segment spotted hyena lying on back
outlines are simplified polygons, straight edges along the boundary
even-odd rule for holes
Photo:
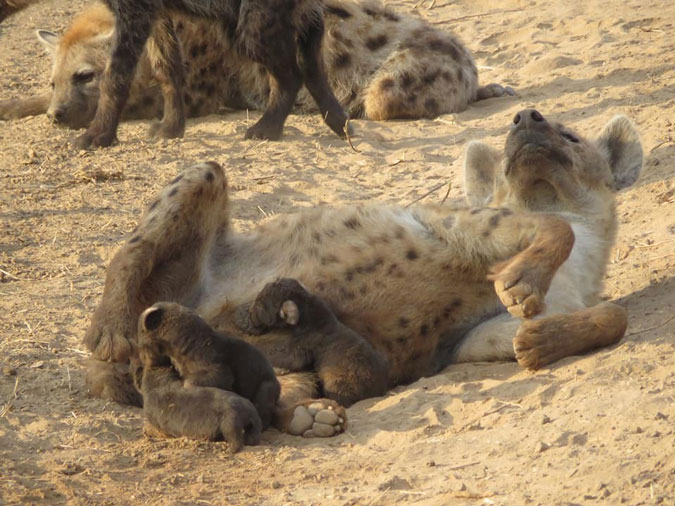
[[[325,9],[326,32],[323,41],[322,54],[329,82],[337,97],[353,118],[363,117],[376,120],[430,117],[463,110],[473,101],[503,95],[505,89],[495,84],[479,87],[476,66],[470,53],[453,35],[437,30],[422,20],[397,14],[374,3],[361,4],[348,0],[328,0]],[[94,117],[99,95],[99,84],[110,51],[114,18],[104,4],[94,4],[78,15],[62,37],[44,30],[38,31],[38,38],[53,55],[52,91],[27,99],[0,101],[0,120],[45,113],[56,122],[74,128],[86,127]],[[193,117],[216,113],[224,108],[264,110],[270,94],[269,75],[261,65],[239,56],[224,38],[213,35],[220,30],[214,22],[174,14],[173,22],[181,47],[187,71],[184,99],[187,115]],[[142,56],[123,115],[127,119],[149,119],[163,116],[162,94],[147,50]],[[312,110],[313,102],[304,87],[297,102],[300,110]]]
[[[422,206],[410,209],[379,205],[313,209],[294,215],[280,216],[248,233],[237,233],[229,227],[227,182],[223,171],[215,162],[196,165],[183,172],[158,195],[140,221],[139,226],[110,262],[102,298],[84,340],[96,359],[91,371],[112,370],[132,353],[136,319],[143,309],[157,300],[173,300],[192,307],[215,328],[240,335],[263,351],[273,366],[299,372],[282,377],[282,405],[287,409],[309,391],[312,396],[325,394],[320,385],[332,383],[332,376],[355,366],[378,371],[383,360],[388,388],[436,373],[452,362],[515,359],[526,368],[539,368],[561,358],[617,342],[624,334],[627,321],[624,308],[598,298],[617,227],[615,192],[634,183],[640,172],[643,158],[640,138],[631,121],[621,115],[608,123],[596,140],[586,140],[562,125],[549,122],[536,110],[524,110],[515,116],[503,153],[477,142],[468,146],[465,164],[465,187],[469,206]],[[298,279],[309,293],[319,297],[340,321],[369,345],[359,362],[348,354],[337,354],[316,373],[320,381],[317,389],[303,371],[313,362],[296,362],[299,334],[282,325],[258,336],[242,317],[266,284],[279,278]],[[366,396],[373,385],[352,381],[350,403]],[[294,323],[293,308],[278,299],[279,310]],[[127,398],[122,387],[106,395]],[[119,374],[111,374],[109,382],[120,386]]]

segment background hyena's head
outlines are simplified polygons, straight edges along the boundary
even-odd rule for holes
[[[639,176],[643,160],[643,152],[640,137],[633,123],[626,116],[616,116],[607,123],[596,139],[588,140],[561,124],[549,122],[542,114],[533,109],[526,109],[516,114],[512,122],[503,153],[481,143],[471,143],[467,149],[464,179],[468,200],[474,205],[496,204],[517,205],[536,211],[548,211],[593,212],[603,207],[601,202],[612,201],[613,192],[632,185]]]
[[[95,115],[99,94],[99,82],[106,65],[110,52],[114,32],[113,19],[109,11],[101,6],[88,9],[77,18],[62,36],[42,29],[37,32],[38,39],[52,55],[53,66],[50,84],[53,90],[52,98],[47,114],[54,122],[73,128],[87,127]]]

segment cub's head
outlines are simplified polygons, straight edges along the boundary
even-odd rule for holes
[[[87,127],[95,115],[99,96],[99,83],[110,54],[114,32],[114,19],[111,12],[101,4],[95,4],[75,18],[72,24],[62,36],[46,30],[37,30],[38,39],[52,55],[53,65],[50,85],[53,90],[52,98],[47,114],[54,122],[73,128]]]
[[[210,326],[192,310],[179,304],[170,302],[159,302],[145,310],[139,317],[137,334],[138,346],[138,354],[144,365],[168,365],[170,361],[169,356],[172,350],[185,352],[196,345],[199,346],[208,341],[209,335],[213,332]]]
[[[626,116],[615,116],[603,129],[596,139],[588,140],[561,124],[548,122],[537,110],[525,109],[514,116],[503,154],[480,142],[471,142],[467,148],[464,170],[464,182],[467,198],[472,205],[514,205],[537,211],[560,211],[581,212],[597,206],[599,199],[612,201],[613,193],[634,183],[639,176],[643,160],[643,151],[639,135],[633,123]]]

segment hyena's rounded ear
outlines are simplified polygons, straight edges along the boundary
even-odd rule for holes
[[[141,314],[140,321],[142,330],[149,332],[156,330],[160,326],[165,314],[165,310],[160,307],[153,306],[147,309]]]
[[[487,205],[492,198],[495,190],[495,180],[501,157],[501,152],[484,143],[476,141],[472,141],[468,145],[465,152],[465,156],[463,168],[463,183],[465,195],[468,202],[471,206],[480,207]]]
[[[112,43],[115,33],[115,29],[111,27],[111,29],[98,35],[92,39],[92,42],[98,44],[108,44]]]
[[[634,123],[624,115],[617,115],[606,124],[596,142],[598,146],[608,161],[613,177],[613,188],[617,191],[629,186],[637,180],[643,166],[643,149],[640,136]]]
[[[58,45],[60,39],[59,35],[53,32],[46,30],[37,30],[36,33],[39,42],[46,48],[48,52],[53,53]]]

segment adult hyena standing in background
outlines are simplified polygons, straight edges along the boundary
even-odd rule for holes
[[[329,82],[341,104],[348,109],[351,117],[381,120],[428,117],[464,110],[472,101],[504,94],[504,88],[495,84],[479,87],[476,67],[470,52],[452,34],[438,30],[423,20],[393,12],[374,2],[364,4],[348,0],[328,0],[324,10],[326,29],[322,47],[322,57]],[[63,36],[44,30],[38,30],[38,38],[53,56],[52,91],[35,97],[0,102],[0,119],[14,119],[46,112],[55,122],[74,128],[87,127],[95,115],[99,94],[99,83],[109,57],[114,31],[114,16],[103,4],[95,3],[77,15]],[[270,94],[269,77],[264,67],[238,55],[226,38],[219,34],[222,30],[218,23],[183,15],[173,15],[172,19],[187,71],[184,101],[188,118],[220,112],[222,108],[264,110]],[[163,108],[161,90],[147,50],[142,53],[122,116],[126,119],[149,119],[161,117]],[[297,104],[302,111],[315,112],[313,101],[304,87],[299,94]]]

